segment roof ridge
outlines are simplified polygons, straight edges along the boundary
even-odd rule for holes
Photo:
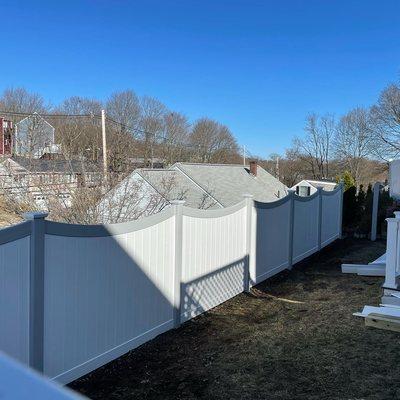
[[[224,206],[221,202],[220,200],[219,200],[207,190],[199,183],[192,177],[184,171],[179,168],[179,165],[176,168],[184,177],[192,182],[209,197],[214,200],[217,204],[223,208]],[[173,165],[175,165],[181,163],[177,163]]]
[[[230,167],[239,167],[243,168],[248,167],[250,166],[247,164],[246,165],[240,164],[234,164],[228,163],[230,164],[220,163],[200,163],[182,162],[177,162],[173,165],[179,164],[182,165],[186,165],[205,166],[218,166],[225,167],[229,166]],[[262,168],[259,164],[258,166],[259,166]]]

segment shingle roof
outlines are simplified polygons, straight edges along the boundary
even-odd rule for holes
[[[233,205],[243,200],[243,194],[252,194],[255,200],[263,202],[271,202],[283,197],[287,194],[287,187],[261,167],[257,165],[257,176],[250,175],[249,166],[221,164],[205,164],[183,163],[176,163],[171,168],[182,172],[194,182],[206,191],[224,207]]]
[[[328,181],[309,180],[305,180],[309,183],[316,188],[324,188],[322,189],[326,191],[330,191],[334,190],[337,184],[336,182]]]
[[[169,201],[180,199],[185,201],[185,206],[205,209],[220,208],[216,202],[211,198],[200,188],[193,183],[193,182],[178,171],[167,169],[139,169],[135,170],[162,195]]]
[[[87,161],[75,160],[50,160],[22,157],[18,156],[14,156],[10,159],[15,162],[25,169],[30,172],[51,173],[63,173],[61,172],[70,173],[97,172],[99,171],[99,167],[95,164]]]

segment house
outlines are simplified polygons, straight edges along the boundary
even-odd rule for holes
[[[0,188],[4,194],[23,201],[27,196],[32,199],[40,207],[44,209],[49,196],[53,194],[60,198],[64,199],[64,203],[68,206],[70,202],[71,195],[74,189],[85,186],[90,187],[97,185],[100,181],[101,177],[101,171],[96,164],[90,163],[86,161],[76,160],[55,159],[48,158],[49,154],[45,154],[44,158],[30,158],[18,156],[13,156],[5,159],[0,164]]]
[[[390,196],[396,200],[400,200],[400,160],[392,160],[389,164],[389,186]]]
[[[34,113],[15,124],[15,133],[14,154],[21,156],[25,156],[39,158],[44,152],[46,148],[55,144],[55,128],[41,116],[36,113]]]
[[[159,169],[164,168],[165,164],[165,160],[161,158],[157,157],[154,157],[150,159],[147,159],[143,157],[133,157],[128,159],[129,166],[133,169],[142,168],[150,168],[150,167]]]
[[[0,156],[6,156],[11,155],[12,151],[13,141],[13,122],[2,117],[0,117]]]
[[[336,182],[324,180],[302,180],[291,188],[292,189],[296,190],[296,194],[303,197],[312,195],[313,194],[319,189],[317,188],[321,188],[326,191],[330,191],[334,190],[337,184]]]
[[[165,208],[170,206],[172,200],[185,200],[185,206],[200,209],[212,209],[229,207],[243,200],[243,194],[252,194],[255,200],[262,202],[272,202],[287,195],[287,187],[261,167],[255,162],[251,162],[249,166],[225,164],[211,164],[183,163],[179,162],[173,165],[168,169],[138,169],[134,171],[107,194],[99,204],[99,215],[103,222],[120,222],[137,218],[158,212]]]

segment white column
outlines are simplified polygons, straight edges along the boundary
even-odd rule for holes
[[[384,287],[391,289],[397,289],[397,272],[399,259],[398,254],[399,250],[398,246],[399,242],[399,235],[398,235],[400,219],[398,218],[388,218],[386,220],[388,225],[387,228],[387,242],[386,265],[386,269]]]

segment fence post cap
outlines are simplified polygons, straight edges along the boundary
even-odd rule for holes
[[[394,214],[396,219],[400,219],[400,211],[394,211]]]
[[[27,212],[23,214],[23,218],[26,220],[43,219],[47,217],[48,216],[48,212],[37,211],[33,211],[31,212]]]
[[[290,188],[286,189],[288,190],[288,195],[294,195],[296,193],[296,189]]]
[[[173,205],[183,205],[185,202],[185,200],[172,200],[169,202]]]
[[[251,199],[254,198],[254,195],[247,193],[246,193],[242,195],[243,198],[247,198]]]

